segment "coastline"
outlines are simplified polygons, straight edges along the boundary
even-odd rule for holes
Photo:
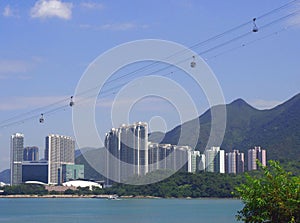
[[[86,198],[103,199],[110,199],[112,195],[0,195],[0,199],[3,198]],[[132,196],[120,196],[121,199],[160,199],[163,197],[145,196],[136,196],[130,195]]]
[[[48,199],[55,198],[83,198],[102,199],[110,199],[112,195],[0,195],[0,199],[3,198],[16,198],[14,199],[21,198],[44,198]],[[118,198],[123,199],[228,199],[239,200],[239,198],[225,197],[200,197],[196,198],[186,197],[179,198],[171,197],[166,198],[162,197],[148,196],[135,196],[131,195],[129,196],[121,196]]]
[[[109,195],[0,195],[0,199],[3,198],[97,198],[108,199],[109,197]]]

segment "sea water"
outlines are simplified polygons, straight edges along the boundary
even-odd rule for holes
[[[235,217],[237,211],[241,209],[243,205],[240,200],[228,199],[132,199],[110,200],[90,198],[2,198],[0,201],[0,222],[7,222],[11,223],[18,222],[43,222],[48,223],[53,222],[70,223],[68,222],[89,223],[97,222],[106,223],[166,223],[193,223],[229,223],[236,222]]]

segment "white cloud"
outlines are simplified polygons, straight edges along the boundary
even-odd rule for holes
[[[0,79],[7,79],[12,74],[16,74],[23,73],[29,71],[32,67],[32,65],[28,62],[20,60],[0,60]]]
[[[130,22],[126,22],[124,23],[109,23],[99,26],[95,26],[87,24],[82,24],[81,23],[80,28],[96,30],[101,30],[118,31],[124,31],[136,29],[144,29],[148,28],[148,25],[139,25],[135,23]]]
[[[300,16],[299,12],[300,8],[300,3],[294,3],[296,4],[292,5],[293,7],[288,9],[288,13],[293,15],[291,15],[288,19],[287,22],[288,27],[289,26],[293,26],[300,27]]]
[[[30,14],[32,18],[48,18],[55,17],[67,20],[72,18],[72,10],[73,4],[71,3],[65,3],[59,0],[38,0],[35,4],[33,8],[31,10]]]
[[[91,25],[87,24],[80,24],[79,27],[83,29],[93,29],[95,28]]]
[[[44,61],[44,59],[40,57],[36,56],[32,56],[31,58],[27,60],[9,59],[0,59],[0,80],[12,78],[24,80],[30,79],[32,77],[27,74],[32,70],[36,67],[36,66]]]
[[[273,108],[278,105],[282,103],[282,101],[272,100],[255,99],[255,100],[250,101],[249,103],[254,107],[258,109],[269,109]]]
[[[129,22],[127,23],[121,23],[109,24],[105,24],[101,26],[101,29],[106,30],[121,31],[130,30],[128,29],[133,29],[137,28],[137,25],[133,23],[129,23]]]
[[[102,10],[104,7],[104,5],[100,3],[90,2],[82,2],[80,5],[81,7],[87,9],[91,9]]]
[[[11,5],[6,5],[3,11],[2,15],[5,17],[15,17],[15,18],[19,17],[16,10],[14,10],[9,6]]]
[[[299,28],[300,24],[300,14],[297,14],[295,15],[288,20],[288,25],[291,26],[298,26]]]
[[[8,5],[4,8],[3,15],[5,17],[10,17],[14,14],[13,13],[9,5]]]

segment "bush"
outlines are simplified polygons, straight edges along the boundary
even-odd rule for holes
[[[67,195],[72,195],[76,194],[76,191],[75,191],[71,189],[68,189],[64,191],[64,194]]]
[[[262,173],[261,177],[256,176],[250,177],[248,174],[246,183],[238,187],[237,188],[237,193],[242,199],[245,205],[243,209],[238,212],[237,219],[249,223],[261,223],[265,222],[288,223],[286,222],[293,223],[300,222],[300,177],[291,176],[292,174],[283,170],[279,163],[274,161],[269,161],[269,167],[264,167],[259,163]]]

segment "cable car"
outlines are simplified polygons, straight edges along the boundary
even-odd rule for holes
[[[255,22],[256,20],[256,18],[253,18],[253,27],[252,32],[258,32],[258,28]]]
[[[190,65],[193,69],[196,65],[195,58],[195,56],[193,56],[193,60]]]
[[[71,107],[75,105],[73,104],[75,104],[73,100],[73,96],[71,96],[69,106]]]
[[[42,112],[40,119],[39,120],[40,123],[44,123],[44,119],[43,114]]]

